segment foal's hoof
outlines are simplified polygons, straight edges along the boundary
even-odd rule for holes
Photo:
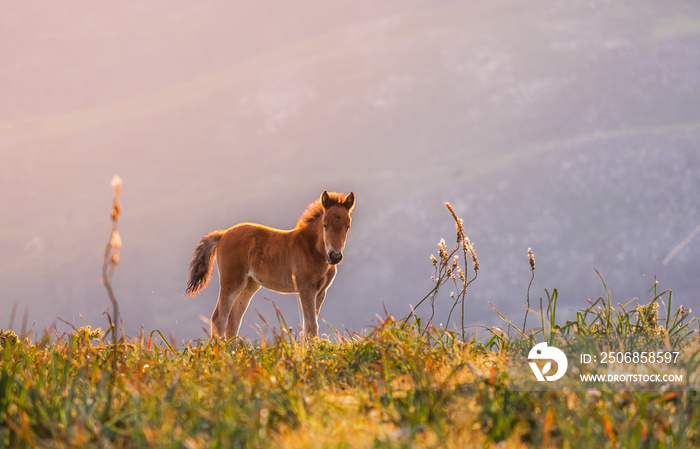
[[[318,333],[302,332],[300,336],[301,341],[315,341],[320,340],[317,334]]]

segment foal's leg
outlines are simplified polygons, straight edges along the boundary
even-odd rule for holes
[[[246,311],[253,296],[262,287],[256,281],[249,277],[244,288],[239,292],[233,303],[226,325],[226,339],[232,338],[238,335],[243,316]]]
[[[321,306],[326,296],[326,289],[322,289],[317,295],[316,297],[315,310],[317,320],[320,315],[320,312]]]
[[[304,288],[299,288],[299,297],[302,309],[304,333],[305,338],[316,337],[318,333],[318,326],[316,308],[316,299],[318,292],[317,290],[309,286]]]
[[[323,303],[325,299],[327,290],[332,283],[336,274],[336,266],[331,266],[331,267],[326,275],[326,279],[325,282],[319,291],[316,297],[316,317],[318,318],[320,314],[320,310]]]
[[[219,297],[211,318],[211,328],[212,336],[225,337],[225,330],[228,318],[230,314],[234,301],[246,285],[246,277],[241,274],[234,279],[222,274],[228,278],[224,281],[222,277],[220,286]]]

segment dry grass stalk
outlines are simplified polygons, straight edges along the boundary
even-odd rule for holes
[[[118,221],[121,210],[119,199],[122,182],[121,178],[115,175],[111,181],[111,185],[114,189],[113,204],[111,210],[112,229],[109,240],[106,246],[103,264],[102,275],[102,282],[107,290],[111,302],[113,307],[112,328],[114,342],[116,343],[118,339],[118,329],[120,320],[118,303],[112,287],[111,281],[115,267],[119,262],[119,254],[122,243],[120,235],[118,231]]]

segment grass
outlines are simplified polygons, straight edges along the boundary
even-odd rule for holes
[[[293,334],[278,330],[273,340],[253,342],[240,339],[225,342],[214,339],[190,342],[177,349],[159,339],[157,332],[123,341],[117,346],[94,340],[95,331],[83,328],[58,336],[47,335],[35,344],[27,340],[4,344],[0,369],[0,447],[319,447],[482,447],[499,444],[503,447],[700,447],[700,396],[695,392],[584,392],[554,393],[509,391],[505,355],[476,340],[464,343],[451,332],[430,327],[426,332],[415,319],[409,326],[388,317],[365,335],[336,336],[336,341],[320,340],[299,343]],[[116,379],[109,393],[112,373]]]
[[[511,341],[500,328],[481,329],[481,334],[466,338],[463,326],[453,330],[435,327],[431,321],[439,295],[451,282],[458,294],[450,294],[451,313],[464,310],[468,286],[477,278],[478,260],[458,218],[452,209],[458,240],[451,253],[442,241],[439,247],[440,260],[434,258],[434,289],[424,298],[431,307],[428,319],[415,309],[404,319],[385,318],[364,334],[338,332],[326,339],[300,340],[279,313],[270,338],[257,341],[206,339],[175,345],[156,330],[133,338],[84,326],[59,335],[55,329],[33,342],[8,330],[0,332],[0,448],[48,447],[187,448],[234,447],[317,448],[409,448],[666,447],[700,447],[700,394],[686,391],[645,392],[521,392],[509,390],[506,349]],[[557,290],[547,291],[537,310],[529,310],[540,326],[526,331],[496,310],[521,338],[544,340],[560,334],[613,333],[649,333],[674,336],[685,340],[698,339],[691,327],[697,323],[682,306],[674,311],[671,290],[660,291],[654,283],[649,304],[615,304],[601,276],[606,293],[576,314],[576,319],[559,324],[556,316]],[[466,275],[470,260],[472,276]],[[534,277],[534,255],[530,266]]]

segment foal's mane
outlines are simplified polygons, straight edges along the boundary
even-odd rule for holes
[[[297,222],[297,228],[305,227],[307,225],[313,222],[322,216],[324,210],[320,198],[308,205],[300,217]],[[344,201],[346,197],[344,194],[335,192],[329,192],[330,206],[341,205]]]

